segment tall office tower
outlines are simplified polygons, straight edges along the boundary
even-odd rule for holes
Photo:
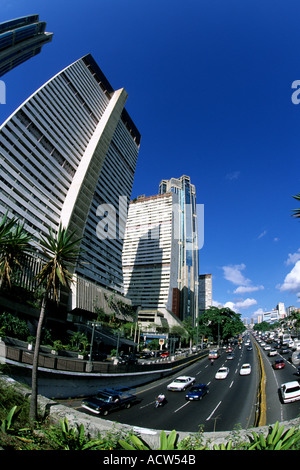
[[[199,312],[201,313],[203,312],[208,308],[212,306],[212,275],[210,274],[202,274],[204,275],[199,275]]]
[[[121,257],[127,207],[129,203],[140,142],[140,135],[124,107],[127,97],[125,89],[114,90],[90,54],[88,54],[67,67],[47,82],[19,107],[0,128],[0,172],[1,187],[0,216],[8,210],[9,216],[15,216],[25,222],[25,227],[34,238],[47,234],[49,226],[56,230],[60,224],[75,231],[77,236],[82,238],[82,266],[77,266],[75,272],[79,279],[84,280],[75,284],[71,300],[70,311],[75,309],[93,311],[93,303],[107,291],[123,294],[123,287]]]
[[[175,323],[172,314],[179,316],[179,312],[176,307],[177,292],[178,256],[178,241],[174,236],[174,220],[173,213],[174,205],[177,201],[177,197],[173,192],[149,197],[141,196],[131,202],[129,208],[123,247],[123,259],[124,292],[131,300],[133,305],[140,307],[139,320],[161,323],[159,316],[164,317],[169,324]]]
[[[199,274],[198,259],[198,231],[196,199],[196,192],[195,187],[190,181],[190,177],[184,175],[178,179],[172,178],[169,180],[162,180],[159,187],[159,195],[168,192],[172,192],[178,195],[178,204],[177,208],[178,226],[179,251],[178,268],[178,288],[180,292],[180,317],[182,320],[190,318],[194,324],[198,314],[198,297],[199,293],[198,278]]]
[[[15,67],[41,52],[42,46],[51,41],[53,34],[45,31],[46,27],[46,23],[39,20],[39,15],[30,15],[0,23],[0,77]]]
[[[189,177],[184,176],[179,179],[163,180],[160,185],[159,195],[150,197],[140,197],[130,204],[124,241],[123,254],[124,292],[131,300],[133,304],[141,307],[141,310],[150,309],[159,309],[167,317],[169,322],[173,321],[172,314],[181,321],[190,318],[194,324],[198,313],[198,256],[195,187],[191,185]]]

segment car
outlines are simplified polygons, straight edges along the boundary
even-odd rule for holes
[[[290,353],[290,349],[283,347],[280,352],[282,354],[286,354]]]
[[[215,378],[218,379],[225,379],[227,376],[229,372],[229,368],[225,367],[220,367],[222,368],[219,368],[215,375]]]
[[[182,391],[186,389],[189,386],[195,383],[195,377],[185,376],[179,376],[167,386],[167,389],[170,391]]]
[[[268,353],[269,358],[270,357],[278,355],[277,354],[277,353],[276,349],[271,349]]]
[[[91,412],[98,415],[102,414],[102,415],[106,416],[109,412],[123,408],[130,408],[137,398],[135,394],[133,389],[126,387],[118,387],[114,389],[105,388],[98,391],[97,395],[87,398],[82,401],[82,408],[86,409]]]
[[[195,400],[201,400],[203,396],[209,393],[209,389],[208,385],[204,384],[196,384],[198,385],[193,385],[189,391],[186,395],[186,400],[194,401]]]
[[[95,361],[105,361],[107,358],[107,354],[103,352],[97,351],[99,352],[93,352],[92,355],[92,360]]]
[[[234,359],[234,354],[233,353],[229,353],[227,356],[227,360],[231,360]]]
[[[170,354],[169,351],[165,351],[161,353],[160,356],[160,357],[164,358],[162,357],[169,357]]]
[[[249,375],[251,372],[251,365],[248,363],[246,363],[242,365],[239,373],[241,375]]]
[[[247,351],[252,351],[253,350],[252,346],[248,346],[247,349]]]
[[[298,382],[299,381],[292,381],[282,384],[281,383],[280,389],[283,402],[286,403],[292,402],[298,400],[300,400],[300,386]]]
[[[118,364],[125,365],[134,365],[138,363],[138,361],[135,355],[134,354],[126,355],[122,354],[124,355],[120,355],[118,359]]]
[[[285,367],[285,363],[284,360],[280,359],[276,360],[275,361],[272,365],[273,369],[277,370],[278,369],[283,369]]]

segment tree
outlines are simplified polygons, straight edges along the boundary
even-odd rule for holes
[[[240,314],[236,313],[228,308],[223,308],[211,307],[199,316],[199,326],[201,327],[205,326],[206,328],[207,335],[212,337],[216,341],[223,340],[227,340],[232,337],[244,331],[245,327],[242,322],[240,318]]]
[[[24,230],[24,224],[20,224],[16,218],[7,219],[7,212],[0,222],[0,279],[2,288],[6,287],[11,288],[12,282],[12,276],[16,267],[22,268],[22,258],[24,254],[32,251],[31,240],[31,236]]]
[[[295,210],[291,210],[295,213],[293,214],[291,215],[296,218],[300,218],[300,209],[293,209]],[[293,198],[299,201],[300,201],[300,193],[295,196],[293,196]]]
[[[29,418],[32,423],[37,420],[37,396],[38,392],[37,375],[38,364],[42,327],[44,321],[47,301],[51,292],[54,301],[59,302],[59,291],[60,285],[70,289],[73,278],[73,274],[68,270],[76,264],[79,254],[79,250],[78,246],[80,239],[74,240],[75,232],[69,232],[68,228],[64,228],[60,225],[57,234],[54,234],[51,228],[47,237],[41,237],[39,246],[45,256],[45,261],[41,270],[37,275],[38,284],[44,288],[39,319],[37,328],[32,371],[32,391],[30,405]]]

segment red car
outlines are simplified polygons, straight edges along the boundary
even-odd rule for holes
[[[277,360],[273,363],[273,368],[276,369],[283,369],[285,366],[285,362],[282,360],[279,359]]]
[[[166,352],[161,353],[161,357],[169,357],[169,351],[164,351]]]

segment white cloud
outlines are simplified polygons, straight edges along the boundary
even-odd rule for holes
[[[224,275],[225,279],[229,281],[238,286],[234,291],[235,294],[242,294],[252,292],[265,289],[263,285],[256,286],[252,285],[252,281],[244,276],[241,271],[243,271],[246,267],[244,263],[237,265],[233,265],[223,266]]]
[[[300,260],[300,248],[299,248],[296,253],[290,254],[288,256],[288,260],[287,258],[286,263],[287,265],[294,264],[299,260]]]
[[[276,286],[278,287],[280,291],[288,291],[300,295],[300,260],[298,260],[292,270],[286,276],[284,281],[282,285]],[[293,255],[288,255],[291,256]]]
[[[241,294],[258,291],[259,290],[263,290],[264,288],[264,286],[262,285],[258,286],[240,286],[236,289],[235,289],[234,293],[236,294],[237,293]]]
[[[235,171],[230,173],[229,172],[226,176],[226,179],[233,180],[234,180],[238,179],[240,175],[240,171]]]
[[[240,309],[248,308],[252,306],[257,304],[257,301],[254,299],[248,298],[237,302],[230,302],[230,301],[225,303],[224,307],[229,308],[234,311],[238,313]]]
[[[233,283],[233,284],[247,286],[252,282],[250,280],[245,278],[241,271],[245,269],[246,268],[245,264],[242,264],[238,265],[233,265],[223,266],[224,275],[225,279]]]
[[[267,232],[265,229],[262,233],[261,232],[257,238],[258,239],[262,238],[263,237],[267,234]]]

